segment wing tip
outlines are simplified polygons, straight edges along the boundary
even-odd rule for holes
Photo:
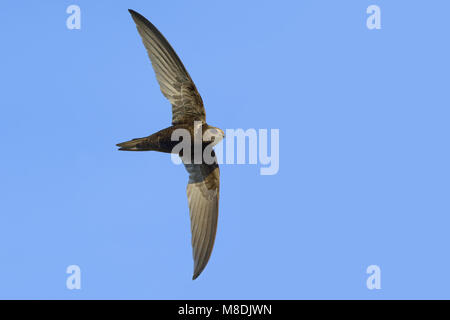
[[[131,15],[133,19],[138,19],[143,20],[145,19],[141,14],[137,12],[132,9],[128,9],[128,10]]]
[[[194,273],[192,277],[192,280],[196,280],[200,275],[202,273],[203,269],[201,270],[194,271]]]
[[[192,280],[194,280],[198,278],[201,275],[205,268],[209,259],[205,261],[207,262],[205,263],[200,264],[202,265],[195,263],[194,266],[194,270]]]

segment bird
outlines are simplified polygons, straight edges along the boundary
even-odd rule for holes
[[[213,149],[209,150],[212,161],[200,156],[200,161],[196,161],[194,150],[204,152],[209,146],[213,146],[221,141],[225,136],[223,129],[208,125],[202,99],[191,77],[173,48],[157,28],[143,16],[134,10],[128,9],[136,25],[139,34],[149,57],[162,93],[168,99],[172,106],[172,125],[155,133],[143,138],[139,138],[117,144],[120,151],[154,151],[166,153],[178,153],[189,176],[186,190],[190,217],[192,253],[194,262],[193,281],[202,273],[210,258],[213,248],[217,231],[219,204],[220,175],[219,166]],[[190,133],[188,143],[192,152],[182,150],[178,151],[175,147],[179,142],[173,141],[172,136],[177,129]],[[197,133],[201,134],[201,144],[193,138]]]

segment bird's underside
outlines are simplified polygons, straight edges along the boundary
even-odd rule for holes
[[[161,130],[147,137],[133,139],[129,141],[117,144],[120,147],[119,150],[124,151],[155,151],[167,153],[172,153],[175,147],[179,142],[178,140],[172,139],[172,135],[175,130],[180,129],[184,129],[188,131],[193,137],[193,132],[192,127],[185,125],[175,125]]]
[[[188,135],[192,151],[194,148],[195,140],[194,125],[188,124],[177,124],[161,130],[151,135],[146,137],[133,139],[129,141],[117,144],[120,147],[119,150],[124,151],[156,151],[166,153],[173,153],[176,146],[184,139],[174,135],[174,132],[178,130],[183,130]],[[203,141],[201,140],[196,143],[202,144],[203,151],[211,142],[209,141]],[[202,127],[201,133],[208,129],[208,124],[203,124]]]
[[[172,47],[158,30],[144,17],[133,10],[129,10],[144,44],[156,75],[162,94],[172,103],[172,126],[159,131],[147,137],[135,139],[118,144],[119,150],[128,151],[156,151],[168,153],[172,153],[175,146],[180,141],[172,141],[172,132],[179,128],[187,130],[193,135],[194,127],[194,122],[200,122],[205,129],[209,127],[206,123],[204,106],[201,98],[190,76]],[[213,151],[212,150],[213,162],[202,161],[198,163],[193,161],[193,157],[181,154],[184,165],[189,174],[189,179],[187,187],[187,194],[190,214],[194,267],[193,280],[198,277],[207,264],[213,248],[217,227],[220,178],[219,168]],[[202,152],[208,144],[202,142]],[[223,131],[217,128],[221,132],[223,137]]]

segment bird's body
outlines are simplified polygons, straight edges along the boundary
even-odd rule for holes
[[[163,129],[147,137],[135,139],[117,144],[122,151],[155,151],[167,153],[178,153],[181,157],[189,176],[187,192],[190,215],[194,266],[193,280],[197,278],[208,263],[213,247],[217,228],[220,180],[219,167],[213,150],[208,150],[211,157],[208,159],[203,157],[203,152],[223,139],[224,134],[221,129],[210,126],[206,123],[206,117],[202,99],[191,78],[178,56],[163,35],[145,17],[132,10],[128,10],[135,22],[153,66],[162,94],[172,103],[172,126]],[[181,142],[173,135],[179,130],[188,134],[190,154],[185,154],[175,147]],[[200,150],[201,155],[200,159],[196,157],[195,150]]]
[[[176,130],[185,130],[189,133],[191,148],[191,150],[194,150],[195,142],[195,128],[193,124],[177,124],[179,125],[174,125],[161,130],[147,137],[134,139],[126,142],[117,144],[120,147],[119,150],[128,151],[156,151],[166,153],[175,153],[174,148],[180,142],[172,137]],[[208,130],[214,128],[204,123],[200,125],[202,134]],[[211,142],[209,141],[202,141],[202,152]]]

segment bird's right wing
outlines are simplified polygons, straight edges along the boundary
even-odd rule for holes
[[[199,121],[206,122],[205,117],[205,112],[202,99],[196,88],[190,76],[177,55],[169,43],[153,24],[140,14],[130,9],[129,11],[136,25],[154,69],[162,93],[172,104],[172,125],[187,123],[191,124],[195,121]]]
[[[218,217],[219,192],[220,180],[219,166],[215,163],[210,165],[206,164],[184,164],[189,174],[189,181],[187,187],[187,194],[190,213],[193,254],[194,262],[194,270],[193,279],[197,278],[206,266],[211,255],[214,244],[217,227]]]

